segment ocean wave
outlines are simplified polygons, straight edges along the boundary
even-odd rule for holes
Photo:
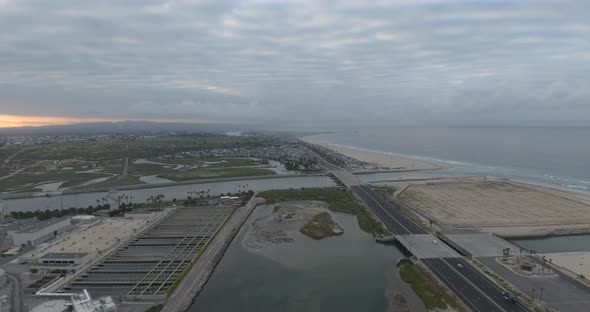
[[[590,190],[590,187],[583,186],[577,185],[565,185],[569,188],[576,189],[586,190]]]
[[[460,161],[446,160],[437,160],[444,163],[455,165],[468,166],[474,166],[474,164]]]

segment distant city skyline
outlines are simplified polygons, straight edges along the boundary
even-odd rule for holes
[[[0,127],[41,125],[95,121],[140,120],[209,123],[256,124],[273,127],[400,125],[590,125],[590,18],[590,3],[584,0],[496,1],[452,1],[430,0],[371,1],[251,0],[236,1],[210,0],[84,1],[0,0],[0,114]]]

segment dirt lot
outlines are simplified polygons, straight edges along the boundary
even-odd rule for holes
[[[562,229],[571,229],[590,228],[590,198],[584,196],[563,191],[518,183],[505,181],[490,181],[473,183],[448,183],[417,185],[411,185],[399,198],[435,219],[443,226],[462,228],[474,227],[506,235],[532,235],[541,234]]]

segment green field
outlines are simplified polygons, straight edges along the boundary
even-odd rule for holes
[[[275,171],[264,169],[242,167],[244,168],[226,168],[204,169],[197,169],[184,171],[180,171],[159,175],[162,178],[174,181],[182,181],[202,179],[222,178],[231,177],[261,176],[268,175],[274,175]]]
[[[207,167],[212,168],[235,167],[260,165],[261,163],[260,161],[256,161],[248,158],[213,158],[209,159],[203,159],[205,161],[214,163],[206,164]]]
[[[145,184],[145,183],[139,180],[139,177],[128,175],[123,178],[119,176],[114,177],[103,182],[95,185],[91,185],[94,187],[112,187],[121,186],[132,185]]]
[[[162,174],[172,172],[171,169],[164,168],[164,166],[162,165],[146,163],[138,164],[130,163],[128,171],[128,174],[139,175],[143,176],[152,175]]]
[[[187,166],[202,165],[203,161],[198,159],[176,159],[156,158],[151,158],[147,160],[149,161],[159,163],[175,165],[185,165]]]
[[[66,171],[59,170],[55,171],[46,171],[38,174],[32,173],[25,173],[17,174],[9,178],[0,180],[0,191],[16,188],[24,187],[28,185],[33,185],[52,182],[63,181],[67,181],[67,184],[78,184],[95,179],[108,176],[107,174],[84,173],[76,173],[72,171]]]
[[[200,166],[204,166],[208,168],[221,168],[230,167],[253,166],[263,164],[263,162],[250,159],[251,158],[225,157],[220,157],[218,158],[192,159],[175,159],[153,158],[149,159],[149,161],[166,164],[173,165]]]
[[[265,198],[270,203],[275,203],[287,201],[298,201],[309,200],[322,201],[327,203],[330,210],[339,211],[355,214],[360,228],[364,231],[375,236],[384,235],[388,232],[376,221],[372,217],[366,209],[356,201],[356,200],[348,190],[340,188],[305,188],[299,189],[275,190],[262,192],[257,196]]]

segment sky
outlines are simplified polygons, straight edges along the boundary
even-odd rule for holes
[[[404,125],[590,125],[590,1],[574,1],[513,1],[401,0],[397,1],[245,0],[241,1],[201,0],[82,1],[76,0],[0,0],[0,126],[18,126],[97,121],[140,120],[243,124],[294,127],[348,127]]]

